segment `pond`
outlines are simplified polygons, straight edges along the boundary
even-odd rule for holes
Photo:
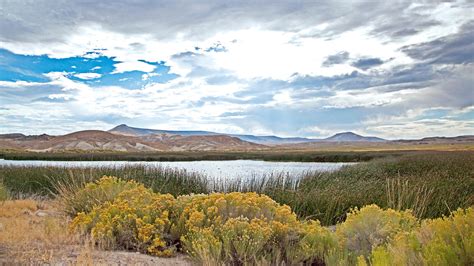
[[[255,160],[238,160],[216,161],[185,161],[173,162],[129,161],[52,161],[30,160],[8,160],[0,159],[0,166],[4,165],[17,166],[51,166],[74,167],[121,167],[137,165],[144,165],[148,167],[164,167],[184,169],[189,172],[196,172],[207,176],[211,178],[219,179],[248,178],[281,174],[287,175],[295,177],[309,172],[324,171],[333,171],[338,169],[345,165],[350,165],[355,163],[332,163],[310,162],[274,162]]]

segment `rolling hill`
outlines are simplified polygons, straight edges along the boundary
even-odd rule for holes
[[[166,134],[158,134],[139,136],[116,134],[107,131],[91,130],[86,130],[59,136],[40,135],[34,136],[28,136],[21,134],[8,134],[0,135],[0,148],[5,149],[18,149],[41,152],[56,151],[71,151],[75,150],[90,151],[116,151],[131,152],[172,151],[207,151],[247,150],[249,149],[256,150],[265,148],[265,146],[240,140],[240,139],[224,135],[200,136],[189,136]]]
[[[108,131],[94,130],[79,131],[63,135],[55,136],[45,134],[39,135],[25,135],[20,133],[0,134],[0,149],[7,150],[22,150],[39,152],[62,151],[110,151],[133,152],[182,151],[242,151],[269,150],[272,146],[276,149],[290,149],[315,150],[341,148],[351,149],[364,147],[375,149],[381,149],[383,145],[388,146],[401,145],[405,147],[416,145],[437,144],[453,144],[474,143],[474,136],[442,137],[431,137],[414,140],[395,140],[391,141],[376,137],[358,135],[352,132],[343,132],[324,139],[294,138],[283,138],[275,136],[264,136],[229,134],[224,134],[208,131],[184,131],[160,130],[130,127],[126,125],[120,125]]]
[[[335,142],[384,142],[388,140],[376,137],[368,137],[359,135],[352,132],[341,132],[343,133],[338,133],[328,138],[324,139],[324,141]]]
[[[160,130],[131,127],[124,124],[122,124],[109,130],[111,133],[130,136],[143,136],[157,134],[169,134],[187,136],[204,136],[225,135],[238,138],[243,141],[266,145],[281,145],[301,143],[316,142],[324,141],[333,142],[355,142],[353,141],[362,142],[382,142],[387,140],[375,137],[366,137],[350,132],[339,133],[326,139],[315,139],[298,137],[286,138],[275,136],[259,136],[253,135],[231,134],[226,134],[207,131],[184,131]]]

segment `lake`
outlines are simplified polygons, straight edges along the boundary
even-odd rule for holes
[[[283,174],[296,177],[308,172],[325,171],[333,171],[338,169],[345,165],[350,165],[355,163],[332,163],[310,162],[274,162],[254,160],[239,160],[217,161],[188,161],[170,162],[130,161],[52,161],[30,160],[8,160],[0,159],[0,166],[6,165],[15,166],[54,166],[77,167],[121,167],[133,165],[144,165],[148,167],[164,167],[184,169],[189,172],[196,172],[207,176],[212,179],[227,179],[246,178],[266,176],[273,174]]]

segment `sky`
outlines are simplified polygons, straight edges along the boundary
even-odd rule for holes
[[[127,0],[102,1],[88,0],[52,1],[0,0],[0,133],[59,134],[88,129],[107,130],[119,124],[148,128],[176,130],[205,130],[224,133],[312,137],[326,137],[339,132],[348,131],[391,139],[474,134],[474,1],[262,1],[173,1]]]

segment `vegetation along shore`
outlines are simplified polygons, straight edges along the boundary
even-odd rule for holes
[[[474,152],[433,152],[420,154],[414,153],[377,159],[345,167],[333,172],[308,173],[299,177],[275,175],[252,179],[247,182],[236,181],[232,182],[212,181],[198,174],[167,168],[147,168],[139,165],[115,168],[16,167],[0,166],[0,197],[7,199],[32,198],[56,206],[57,211],[66,215],[71,222],[60,226],[65,230],[70,227],[80,240],[88,239],[91,248],[103,250],[132,250],[159,256],[173,256],[184,253],[191,259],[188,263],[219,264],[272,264],[278,262],[293,264],[310,262],[331,265],[366,263],[377,265],[381,261],[395,266],[403,260],[414,259],[418,262],[453,262],[452,253],[462,262],[473,262],[471,246],[461,241],[472,241],[472,208],[474,201]],[[429,248],[434,245],[445,253],[435,256],[428,251],[413,250],[407,241],[417,241]],[[250,242],[230,241],[233,239],[249,239]],[[434,234],[448,234],[443,239]],[[425,232],[429,232],[432,237],[425,238]],[[402,257],[396,256],[397,252],[404,252]],[[117,178],[101,178],[104,176],[116,176]],[[336,232],[329,231],[334,225]]]

